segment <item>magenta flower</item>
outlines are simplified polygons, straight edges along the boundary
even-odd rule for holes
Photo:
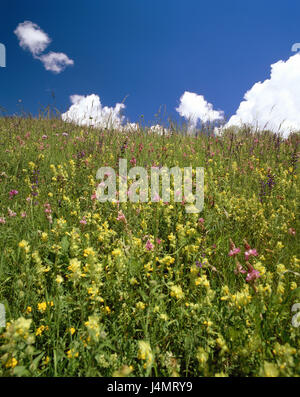
[[[126,218],[122,211],[118,211],[118,217],[115,219],[118,221],[126,223]]]
[[[146,243],[146,249],[149,251],[153,250],[154,246],[149,239],[148,239]]]
[[[17,196],[18,192],[17,190],[11,190],[9,193],[10,199],[12,199],[16,194]]]
[[[240,274],[238,273],[245,274],[246,272],[246,271],[238,261],[237,264],[235,271],[234,269],[234,273],[236,274]]]
[[[240,248],[236,248],[236,247],[230,250],[228,255],[231,256],[235,256],[239,253],[241,252]]]
[[[80,224],[86,225],[87,223],[85,216],[80,220]]]
[[[258,256],[258,254],[256,250],[257,249],[249,249],[249,250],[245,252],[245,260],[248,261],[251,256]]]
[[[246,282],[254,282],[257,278],[261,277],[259,271],[253,268],[252,269],[249,273],[248,273],[246,278]]]
[[[130,162],[134,167],[136,164],[136,159],[137,158],[133,157],[132,158],[130,161]]]

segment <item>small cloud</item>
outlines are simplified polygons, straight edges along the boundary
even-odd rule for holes
[[[55,73],[59,73],[64,70],[66,66],[74,64],[74,61],[69,58],[66,54],[62,53],[50,52],[47,54],[41,55],[48,46],[51,41],[50,37],[36,24],[30,21],[26,21],[19,24],[14,32],[19,40],[19,45],[25,50],[29,50],[35,59],[40,60],[43,64],[46,70],[51,71]]]
[[[197,125],[199,121],[204,122],[213,122],[219,120],[223,120],[224,116],[222,111],[217,111],[213,109],[213,105],[207,102],[202,95],[198,95],[194,93],[186,91],[180,98],[180,105],[176,109],[177,112],[188,121],[188,127],[189,131],[195,130]]]
[[[55,73],[59,73],[65,69],[68,65],[73,65],[74,61],[67,56],[66,54],[62,53],[50,52],[50,53],[43,55],[39,56],[38,59],[43,63],[46,70],[51,71]]]
[[[256,82],[253,86],[244,96],[244,101],[241,102],[235,114],[229,120],[225,127],[236,126],[240,126],[244,124],[250,125],[261,130],[268,129],[274,132],[281,132],[285,138],[289,136],[290,132],[300,130],[300,96],[299,92],[300,82],[300,54],[295,54],[286,61],[281,60],[271,65],[271,71],[270,78],[262,82]]]
[[[28,49],[34,56],[39,54],[44,51],[46,47],[50,44],[51,40],[47,34],[36,24],[29,21],[24,22],[19,24],[14,32],[18,36],[20,46],[25,50]]]
[[[94,126],[94,127],[105,128],[121,129],[125,117],[120,114],[125,107],[123,103],[118,103],[113,107],[102,106],[99,95],[92,94],[87,96],[75,95],[69,96],[72,104],[68,111],[62,114],[62,120],[69,122],[73,122],[79,125]]]

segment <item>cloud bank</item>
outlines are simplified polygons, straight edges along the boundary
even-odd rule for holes
[[[74,61],[65,54],[64,53],[50,52],[46,54],[41,55],[46,48],[50,44],[51,40],[47,34],[36,24],[30,21],[26,21],[19,24],[14,32],[19,40],[19,45],[25,50],[29,50],[35,59],[40,60],[43,64],[46,70],[51,71],[55,73],[59,73],[63,71],[67,66],[74,64]]]
[[[72,104],[68,111],[62,114],[62,120],[69,122],[73,122],[79,125],[86,126],[92,126],[102,128],[107,128],[120,129],[124,120],[124,116],[121,115],[122,110],[125,108],[125,104],[118,103],[113,107],[102,106],[99,96],[94,94],[86,96],[79,95],[75,95],[69,96]]]
[[[300,130],[300,54],[295,54],[286,61],[281,60],[271,65],[271,71],[270,78],[262,82],[256,82],[253,86],[244,96],[245,100],[240,103],[235,115],[231,117],[225,127],[235,126],[240,126],[244,124],[250,125],[261,130],[266,129],[282,133],[283,137],[287,137],[291,132]]]
[[[202,95],[198,95],[194,93],[186,91],[181,97],[179,106],[176,109],[177,112],[188,121],[188,129],[191,133],[195,129],[199,121],[206,123],[206,122],[210,122],[219,121],[223,119],[223,112],[221,111],[214,110],[212,104],[207,102]]]

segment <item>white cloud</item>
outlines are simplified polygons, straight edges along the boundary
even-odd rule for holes
[[[247,124],[259,129],[268,129],[273,131],[282,133],[284,137],[287,137],[291,131],[300,130],[300,54],[295,54],[286,61],[281,60],[276,63],[271,65],[271,73],[270,78],[262,82],[256,82],[253,86],[244,96],[245,100],[241,102],[235,115],[231,117],[229,121],[224,127],[227,127],[235,125],[240,126],[243,124]]]
[[[177,112],[188,121],[189,125],[188,126],[189,131],[194,131],[199,121],[206,122],[212,122],[223,119],[223,112],[219,111],[213,110],[213,105],[207,102],[202,95],[198,95],[194,93],[186,91],[180,98],[180,105],[176,109]]]
[[[18,36],[20,46],[24,49],[28,49],[33,55],[37,55],[44,51],[51,41],[49,37],[38,25],[33,23],[30,21],[26,21],[19,24],[14,32]]]
[[[68,65],[73,65],[74,61],[70,59],[69,59],[67,55],[63,53],[59,53],[51,52],[50,53],[43,55],[39,56],[38,59],[41,60],[44,65],[45,69],[51,71],[55,73],[59,73],[65,69]]]
[[[102,128],[108,128],[121,129],[124,118],[121,114],[122,109],[125,109],[125,104],[117,103],[114,108],[112,107],[102,106],[99,96],[94,94],[86,96],[76,95],[69,96],[72,104],[68,111],[62,114],[62,120],[69,122],[73,122],[80,125],[92,126]]]
[[[18,38],[20,46],[25,50],[28,49],[32,54],[34,58],[40,60],[43,64],[46,70],[51,71],[55,73],[59,73],[65,69],[69,65],[73,65],[74,61],[65,54],[60,52],[50,52],[46,54],[41,55],[46,48],[50,44],[51,40],[47,34],[36,24],[30,21],[26,21],[19,24],[14,32]]]

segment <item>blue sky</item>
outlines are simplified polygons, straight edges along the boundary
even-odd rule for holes
[[[0,43],[5,44],[7,52],[7,68],[0,68],[0,104],[11,114],[20,110],[17,100],[21,99],[24,110],[36,114],[39,108],[53,102],[51,92],[55,93],[55,105],[64,113],[70,106],[69,96],[74,94],[83,95],[98,94],[103,105],[114,106],[116,102],[121,102],[127,95],[125,115],[132,122],[138,121],[142,114],[148,123],[153,121],[160,106],[165,106],[166,114],[174,119],[179,117],[175,109],[183,92],[188,91],[203,95],[217,109],[223,109],[227,118],[235,113],[245,93],[255,82],[264,80],[269,77],[271,64],[281,59],[286,60],[290,57],[292,44],[300,41],[300,2],[291,0],[238,1],[232,0],[187,0],[183,1],[173,0],[75,0],[27,1],[1,0]],[[57,74],[45,70],[41,62],[33,58],[30,52],[22,49],[14,32],[18,24],[27,20],[34,22],[53,39],[46,51],[62,51],[74,60],[74,65]]]

